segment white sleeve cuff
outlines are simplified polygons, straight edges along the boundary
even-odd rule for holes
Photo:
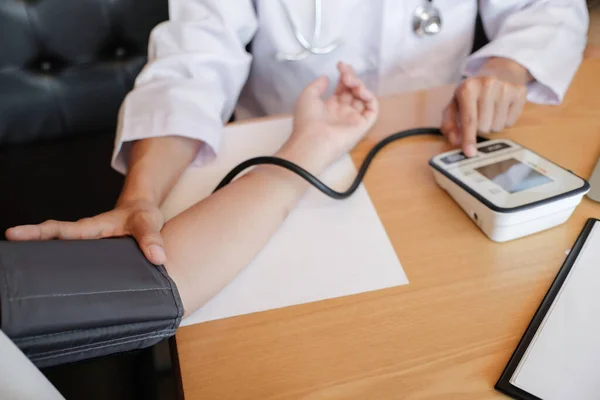
[[[551,78],[538,63],[534,63],[528,62],[514,52],[503,51],[492,46],[488,49],[487,46],[468,58],[463,71],[463,75],[467,76],[471,76],[475,75],[486,61],[492,57],[500,57],[512,60],[518,63],[527,69],[534,79],[528,86],[527,100],[532,103],[556,105],[561,103],[570,81],[565,85],[559,80]]]
[[[210,121],[204,120],[200,122],[189,123],[189,118],[184,118],[178,119],[175,115],[163,121],[154,121],[157,119],[151,117],[145,118],[143,117],[127,120],[126,126],[119,130],[115,141],[115,145],[111,164],[114,169],[123,174],[127,173],[132,142],[143,139],[170,136],[178,136],[198,140],[202,142],[198,152],[192,163],[195,166],[201,166],[213,161],[220,148],[221,138],[223,127],[220,121]]]

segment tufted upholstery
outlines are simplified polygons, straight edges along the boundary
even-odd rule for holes
[[[149,33],[154,26],[168,18],[168,0],[0,0],[0,145],[11,143],[23,143],[69,135],[83,135],[96,132],[114,133],[119,106],[145,61]]]
[[[0,240],[6,228],[19,224],[38,223],[46,219],[74,220],[112,209],[124,179],[110,168],[109,164],[119,106],[145,61],[147,43],[150,30],[168,16],[168,0],[0,0],[0,172]],[[175,399],[175,379],[166,371],[155,367],[156,352],[168,351],[169,343],[165,341],[151,349],[42,370],[67,399]]]

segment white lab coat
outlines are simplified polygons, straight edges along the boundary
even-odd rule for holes
[[[170,19],[154,28],[150,37],[148,61],[122,105],[112,167],[125,173],[131,141],[153,137],[176,135],[201,140],[203,144],[194,163],[200,165],[217,155],[224,124],[237,106],[237,115],[243,117],[289,112],[302,89],[319,75],[326,74],[333,83],[337,79],[336,63],[341,60],[351,64],[370,89],[381,95],[427,88],[459,81],[460,76],[473,74],[488,56],[498,56],[513,59],[527,68],[536,80],[529,86],[528,101],[555,105],[561,101],[580,63],[586,43],[588,16],[585,0],[433,0],[442,13],[443,27],[439,35],[418,38],[411,29],[414,10],[426,0],[323,0],[323,27],[318,45],[326,45],[341,37],[346,43],[328,55],[313,55],[301,61],[276,61],[275,52],[299,53],[302,49],[285,17],[279,0],[169,0]],[[315,2],[310,0],[285,0],[297,25],[306,38],[312,38]],[[478,3],[485,29],[491,43],[470,55]],[[251,42],[252,55],[246,52],[246,45]]]

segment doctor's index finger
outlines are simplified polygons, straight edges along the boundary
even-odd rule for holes
[[[457,103],[459,116],[461,135],[461,147],[467,156],[472,156],[476,155],[476,150],[475,146],[477,133],[478,119],[478,100],[480,92],[480,88],[478,82],[474,80],[467,79],[458,87],[455,96]]]

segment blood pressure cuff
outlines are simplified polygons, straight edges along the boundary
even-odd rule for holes
[[[129,238],[95,240],[28,242],[0,242],[0,328],[40,368],[149,347],[174,334],[180,323],[183,313],[183,307],[176,287],[162,266],[156,266],[147,261],[133,239]]]

